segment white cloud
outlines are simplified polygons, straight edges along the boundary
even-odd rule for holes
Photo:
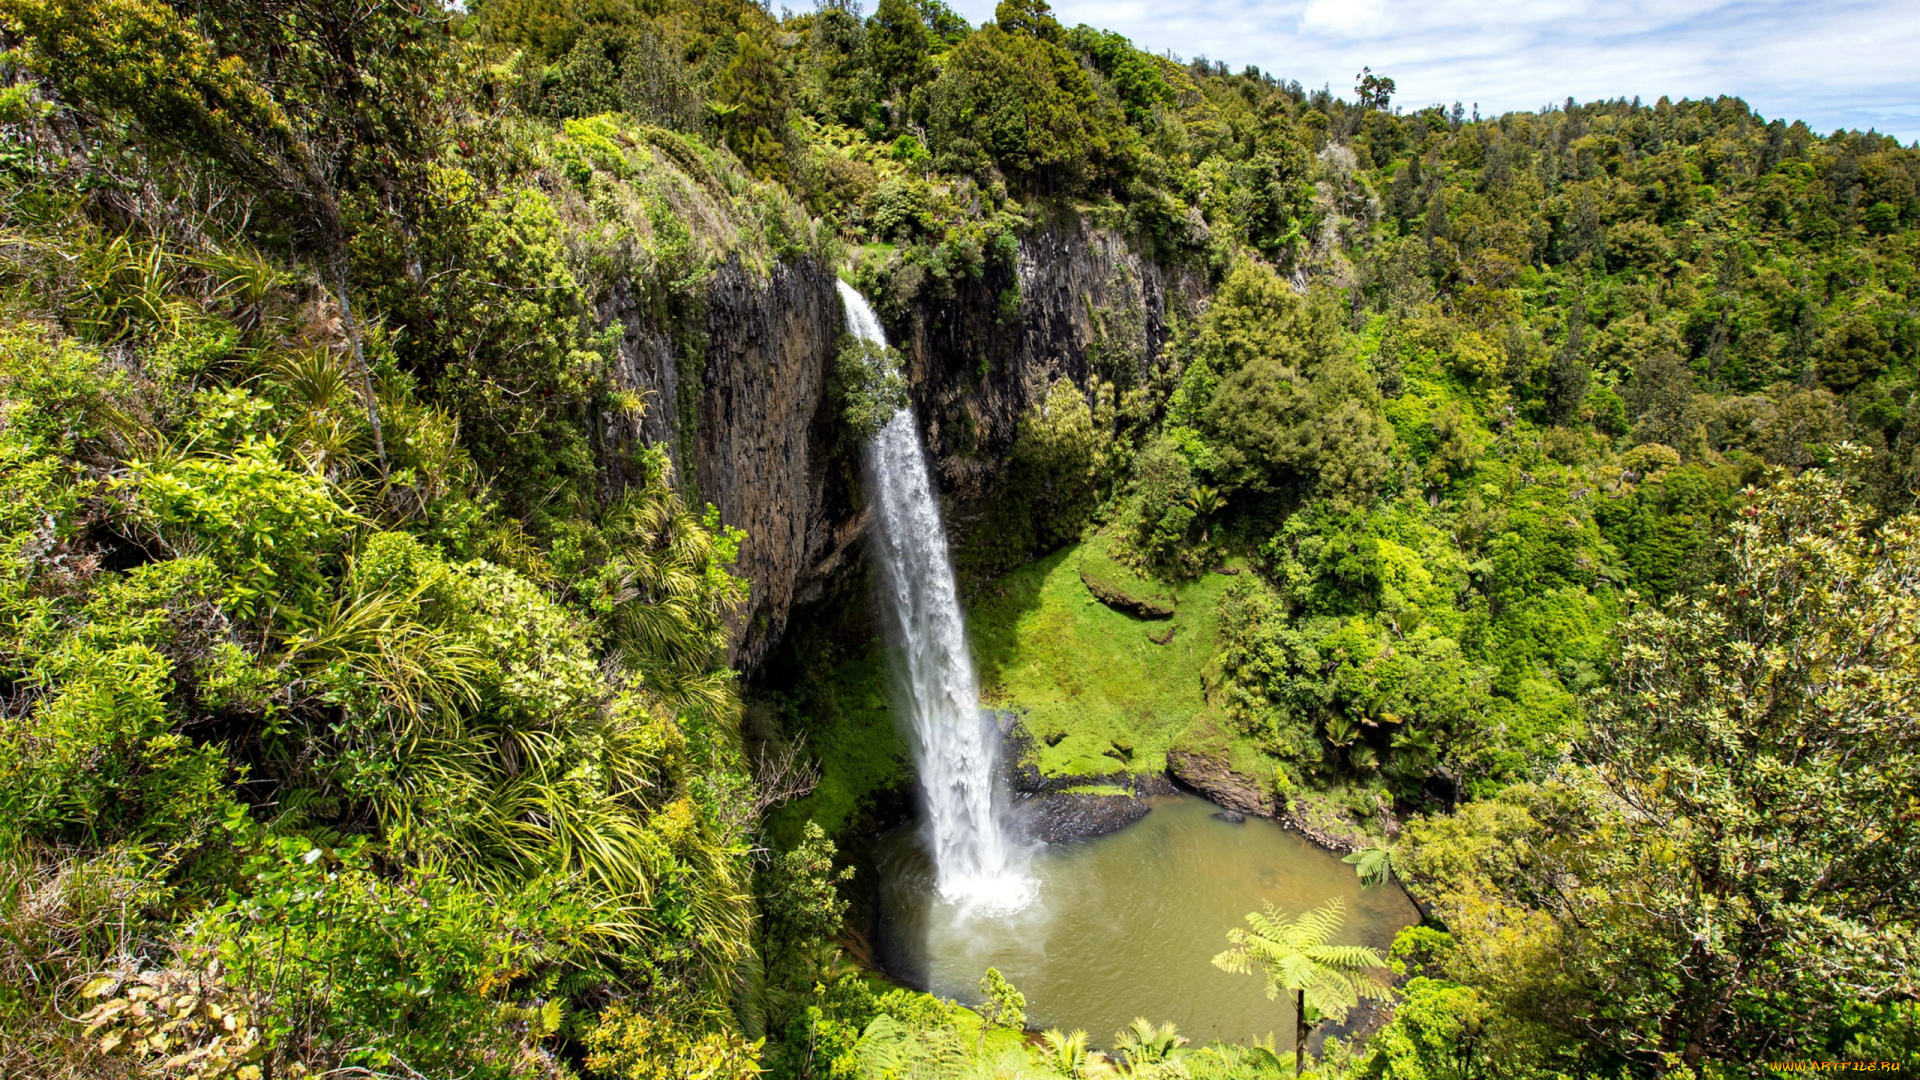
[[[1298,21],[1301,32],[1309,34],[1328,34],[1339,38],[1359,39],[1378,35],[1388,27],[1389,15],[1382,0],[1309,0]]]
[[[1535,108],[1567,98],[1741,96],[1766,116],[1806,120],[1818,130],[1869,126],[1911,142],[1920,134],[1920,4],[1909,0],[1231,0],[1055,0],[1056,13],[1067,24],[1083,22],[1124,33],[1142,48],[1187,57],[1204,55],[1238,69],[1251,63],[1275,75],[1350,96],[1354,73],[1366,66],[1397,79],[1400,105],[1478,101],[1483,113]],[[993,0],[964,0],[954,6],[976,22],[992,17]]]

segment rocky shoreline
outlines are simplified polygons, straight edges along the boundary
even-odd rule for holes
[[[1328,851],[1345,855],[1375,844],[1342,809],[1309,795],[1295,796],[1283,804],[1269,787],[1234,771],[1224,760],[1203,753],[1177,749],[1169,752],[1165,773],[1119,773],[1079,776],[1045,776],[1036,763],[1034,738],[1014,713],[996,710],[995,717],[1002,733],[1004,778],[1012,793],[1016,827],[1029,838],[1052,844],[1106,835],[1132,824],[1151,812],[1147,799],[1186,790],[1220,806],[1227,821],[1251,815],[1274,820]]]
[[[1223,760],[1197,752],[1177,749],[1168,753],[1167,774],[1179,788],[1191,791],[1230,811],[1272,819],[1325,849],[1344,855],[1375,845],[1377,841],[1366,835],[1344,811],[1308,794],[1296,795],[1283,805],[1274,792],[1255,781],[1232,770]],[[1397,832],[1397,822],[1389,822],[1389,832]]]

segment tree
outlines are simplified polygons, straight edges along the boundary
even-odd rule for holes
[[[1339,352],[1337,314],[1324,295],[1303,300],[1269,266],[1244,259],[1223,285],[1200,325],[1196,350],[1222,377],[1198,416],[1217,449],[1216,475],[1227,488],[1305,496],[1319,494],[1349,505],[1364,505],[1388,474],[1393,431],[1374,409],[1378,395],[1371,376]]]
[[[1141,556],[1154,568],[1171,571],[1195,569],[1193,554],[1185,542],[1196,512],[1188,504],[1194,489],[1193,471],[1181,449],[1172,439],[1163,435],[1147,445],[1138,458],[1129,502],[1132,543]]]
[[[1203,416],[1222,444],[1219,455],[1225,477],[1238,486],[1259,492],[1289,490],[1298,495],[1323,495],[1343,506],[1364,506],[1388,475],[1394,433],[1373,408],[1374,393],[1369,377],[1349,361],[1337,359],[1324,362],[1310,376],[1262,357],[1225,378]]]
[[[1009,33],[1024,33],[1056,44],[1062,39],[1063,29],[1053,16],[1049,5],[1043,0],[1002,0],[995,8],[995,22],[998,28]]]
[[[1022,550],[1048,551],[1076,540],[1100,502],[1102,482],[1111,471],[1112,441],[1095,423],[1094,413],[1083,394],[1070,380],[1061,379],[1049,390],[1046,400],[1025,412],[1016,424],[1014,445],[1009,456],[1008,495],[1022,521],[1008,525],[1012,532],[1020,535]]]
[[[1367,1040],[1365,1064],[1358,1074],[1372,1077],[1415,1078],[1422,1080],[1465,1080],[1492,1075],[1535,1076],[1524,1064],[1489,1054],[1483,1044],[1488,1010],[1486,1002],[1472,989],[1417,975],[1405,987],[1405,1000],[1396,1006],[1393,1022]],[[1504,1070],[1495,1074],[1494,1061]]]
[[[1684,447],[1699,421],[1698,409],[1695,400],[1696,387],[1693,372],[1683,360],[1670,354],[1658,354],[1636,364],[1625,402],[1634,422],[1633,440],[1637,443],[1657,443],[1678,448]]]
[[[1584,305],[1577,296],[1566,315],[1566,339],[1549,364],[1542,396],[1548,418],[1558,424],[1566,424],[1576,416],[1587,398],[1591,387],[1591,373],[1583,354],[1585,323]]]
[[[1371,71],[1370,67],[1366,67],[1356,78],[1355,90],[1360,108],[1385,112],[1390,106],[1391,98],[1396,89],[1396,83],[1392,78],[1374,75]]]
[[[787,123],[787,101],[782,77],[774,53],[755,36],[742,30],[734,39],[735,53],[718,81],[716,101],[710,106],[720,120],[728,145],[756,177],[785,181],[789,168],[783,139]]]
[[[881,0],[874,15],[868,22],[866,44],[872,70],[892,105],[896,127],[904,120],[907,97],[913,88],[921,84],[928,76],[929,36],[918,6],[911,0]]]
[[[1628,1052],[1675,1055],[1690,1068],[1706,1058],[1755,1059],[1844,996],[1868,1000],[1913,989],[1910,967],[1920,893],[1920,677],[1920,514],[1897,517],[1874,530],[1840,478],[1814,470],[1746,493],[1748,504],[1728,531],[1720,579],[1699,592],[1635,614],[1621,627],[1619,661],[1612,687],[1595,699],[1585,751],[1612,806],[1594,835],[1622,854],[1595,862],[1589,888],[1567,892],[1558,917],[1586,931],[1595,956],[1644,956],[1643,1007],[1660,1018],[1653,1046],[1629,1045]],[[1789,1014],[1768,1003],[1799,1001]]]
[[[985,26],[948,53],[940,77],[929,90],[928,121],[933,148],[942,167],[979,168],[983,155],[1013,179],[1054,194],[1084,190],[1111,161],[1124,128],[1124,117],[1117,105],[1098,94],[1081,62],[1057,42],[1062,33],[1044,3],[1001,4],[1002,23]]]
[[[537,59],[546,63],[558,61],[571,50],[587,27],[583,3],[555,3],[551,0],[486,0],[469,6],[474,10],[480,34],[487,40],[526,49]],[[616,4],[602,0],[594,5],[596,14],[604,13]]]
[[[978,985],[982,1001],[976,1010],[984,1020],[980,1038],[983,1047],[988,1028],[1002,1028],[1018,1032],[1025,1028],[1027,999],[995,967],[989,967]]]
[[[1082,25],[1069,32],[1067,40],[1070,48],[1086,56],[1108,81],[1120,99],[1130,121],[1136,124],[1146,121],[1156,106],[1172,106],[1176,100],[1176,94],[1166,75],[1169,61],[1134,48],[1132,42],[1119,34]]]
[[[1232,928],[1227,932],[1231,947],[1213,958],[1213,965],[1231,973],[1251,973],[1257,968],[1264,979],[1267,998],[1276,1000],[1282,990],[1294,992],[1296,1076],[1303,1070],[1305,1044],[1309,1033],[1308,1010],[1339,1021],[1361,1000],[1389,997],[1393,990],[1368,972],[1387,966],[1378,952],[1368,947],[1330,944],[1344,922],[1344,906],[1338,898],[1291,921],[1270,903],[1263,912],[1247,913],[1248,929]]]
[[[1225,497],[1214,487],[1202,484],[1194,487],[1186,502],[1187,507],[1192,510],[1202,526],[1201,544],[1205,544],[1209,541],[1211,525],[1218,514],[1225,509],[1226,503]]]
[[[677,50],[651,22],[638,18],[630,23],[590,24],[577,36],[571,49],[543,74],[540,87],[549,109],[559,117],[584,118],[610,112],[624,112],[635,121],[680,130],[698,130],[703,110],[688,67],[681,62]]]
[[[853,868],[834,870],[835,846],[818,824],[809,821],[804,824],[802,840],[793,850],[771,855],[759,886],[762,902],[763,959],[770,982],[801,990],[812,983],[823,951],[840,931],[849,905],[839,894],[840,886],[852,878]]]

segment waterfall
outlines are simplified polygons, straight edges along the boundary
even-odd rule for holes
[[[1004,911],[1024,906],[1035,893],[1020,853],[1007,836],[996,800],[999,737],[993,720],[981,709],[942,523],[913,411],[903,406],[868,444],[867,454],[876,526],[873,545],[881,574],[881,605],[893,653],[893,670],[926,804],[928,837],[940,893],[945,899],[973,910]],[[856,290],[839,282],[850,334],[885,346],[885,335],[871,307]]]

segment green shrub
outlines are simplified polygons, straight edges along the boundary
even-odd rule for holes
[[[206,550],[224,583],[221,603],[238,618],[247,619],[281,606],[312,612],[322,591],[322,559],[336,551],[353,517],[336,499],[323,478],[284,465],[273,441],[246,441],[226,457],[192,457],[166,462],[132,462],[125,485],[132,494],[137,520],[177,551]]]
[[[758,1052],[764,1040],[747,1043],[736,1031],[692,1032],[666,1018],[646,1015],[618,1003],[604,1011],[585,1035],[589,1074],[609,1080],[677,1080],[684,1077],[700,1077],[706,1080],[752,1080],[760,1074]]]
[[[102,845],[128,840],[189,847],[203,836],[229,800],[225,785],[233,768],[217,747],[199,745],[179,732],[176,674],[176,657],[204,663],[222,662],[194,632],[196,622],[224,620],[208,594],[218,575],[206,559],[140,566],[121,579],[107,582],[77,614],[75,631],[47,653],[31,657],[33,676],[47,689],[25,713],[0,719],[0,745],[7,749],[0,770],[1,829],[13,836]]]
[[[491,1077],[544,1076],[539,1047],[559,1029],[564,1010],[553,994],[566,969],[584,961],[600,914],[562,877],[537,878],[509,892],[481,892],[430,870],[377,874],[363,843],[328,848],[300,835],[250,839],[250,828],[236,824],[236,837],[254,848],[242,867],[243,891],[194,921],[190,946],[217,954],[228,985],[260,1002],[255,1017],[279,1060],[304,1058],[328,1068],[405,1068]]]
[[[878,433],[908,401],[907,388],[900,355],[892,347],[845,335],[836,353],[833,383],[841,402],[840,414],[854,446],[861,445]]]

